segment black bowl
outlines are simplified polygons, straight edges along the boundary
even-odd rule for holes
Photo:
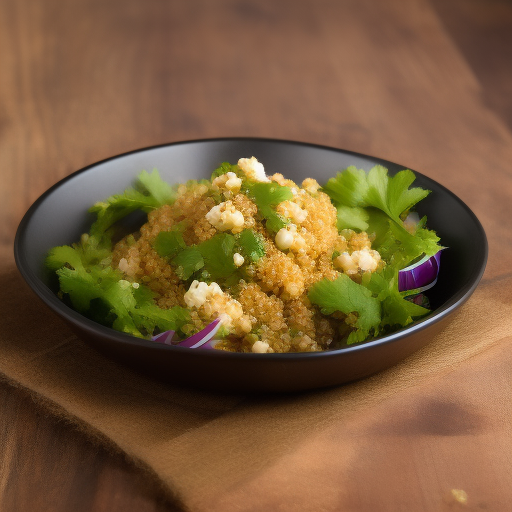
[[[315,177],[321,184],[338,171],[351,165],[368,170],[376,164],[384,164],[392,175],[404,167],[381,159],[332,148],[288,141],[260,139],[231,138],[183,142],[143,149],[108,159],[85,168],[60,181],[37,200],[24,217],[18,229],[14,247],[17,266],[26,281],[43,301],[70,324],[78,336],[105,354],[157,378],[208,389],[275,392],[304,390],[341,384],[368,376],[398,362],[428,343],[449,321],[452,313],[471,295],[483,274],[487,257],[487,241],[482,226],[468,207],[451,192],[436,182],[416,172],[417,179],[414,185],[432,190],[431,194],[419,204],[419,214],[427,214],[429,227],[436,230],[447,250],[443,252],[438,284],[428,292],[433,311],[426,317],[392,334],[346,348],[322,352],[290,354],[237,354],[220,351],[206,351],[156,344],[121,333],[93,322],[63,304],[51,288],[51,277],[44,266],[45,257],[51,247],[77,242],[82,232],[87,232],[94,218],[87,211],[93,203],[128,188],[141,170],[157,168],[163,177],[171,183],[206,177],[223,161],[235,162],[241,157],[256,156],[264,165],[269,174],[280,172],[299,183],[306,177]]]

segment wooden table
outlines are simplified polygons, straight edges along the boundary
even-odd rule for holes
[[[0,246],[2,261],[10,261],[14,232],[24,212],[41,193],[67,174],[97,160],[140,147],[186,139],[241,135],[287,138],[341,147],[397,161],[443,181],[479,214],[483,214],[482,175],[466,174],[463,165],[452,164],[463,151],[464,133],[452,133],[448,141],[431,102],[438,97],[446,114],[466,112],[468,130],[478,130],[478,119],[484,119],[478,143],[495,147],[497,138],[512,140],[512,5],[506,0],[324,1],[168,1],[4,0],[0,5],[0,131],[1,207]],[[438,432],[438,423],[418,422],[415,442],[404,435],[399,449],[381,443],[373,459],[360,464],[353,485],[356,498],[339,510],[377,510],[360,493],[369,492],[363,481],[381,498],[382,510],[405,510],[400,494],[408,495],[409,510],[439,510],[428,496],[431,481],[445,479],[450,489],[461,475],[481,492],[476,501],[468,502],[467,510],[510,510],[510,454],[503,456],[492,432],[505,422],[510,432],[510,343],[502,343],[447,374],[429,391],[423,418],[444,417],[443,428]],[[172,510],[160,490],[123,457],[109,453],[69,425],[58,422],[25,393],[3,382],[0,386],[0,511],[141,511]],[[500,224],[487,223],[488,234],[503,237],[497,256],[490,260],[486,278],[497,279],[510,273],[510,218]],[[419,406],[401,399],[376,412],[380,422],[369,425],[365,435],[383,438],[383,430],[401,429],[393,415]],[[476,401],[472,412],[450,409],[450,398],[482,386],[495,390],[500,409]],[[474,435],[466,453],[452,452],[451,435]],[[496,215],[512,197],[510,186],[496,197]],[[432,62],[449,72],[444,77],[429,73]],[[444,162],[451,162],[447,171],[435,171]],[[500,169],[486,178],[500,181]],[[381,476],[397,471],[396,480]],[[508,380],[495,380],[508,372]],[[418,60],[407,57],[412,49]],[[508,258],[508,269],[499,265]],[[405,467],[398,460],[411,460]]]

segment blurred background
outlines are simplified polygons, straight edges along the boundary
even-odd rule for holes
[[[333,146],[388,159],[425,174],[451,189],[472,208],[492,236],[487,278],[500,277],[510,252],[512,237],[502,209],[510,203],[510,165],[512,151],[512,0],[184,0],[1,0],[0,9],[0,255],[5,264],[12,262],[12,244],[17,226],[26,210],[43,192],[63,177],[95,161],[145,146],[190,139],[230,136],[251,136],[290,139]],[[0,482],[4,503],[25,502],[27,511],[52,495],[53,510],[122,510],[123,503],[137,504],[137,511],[158,509],[158,490],[144,490],[137,471],[121,457],[107,452],[65,425],[57,423],[22,393],[0,384],[0,450],[0,460],[17,460],[15,477]],[[63,460],[82,461],[79,471],[63,474]],[[87,504],[71,496],[86,495],[90,491],[97,501]],[[23,451],[24,442],[38,438],[29,451]],[[52,475],[47,486],[37,475]]]
[[[47,188],[69,173],[100,159],[145,146],[195,138],[226,136],[256,136],[294,139],[339,147],[383,157],[425,173],[428,166],[439,167],[438,152],[418,157],[418,140],[422,148],[464,151],[464,134],[448,130],[480,121],[469,110],[470,102],[479,101],[511,128],[512,124],[512,2],[508,0],[414,0],[410,1],[306,0],[198,0],[178,1],[150,0],[3,0],[0,5],[0,126],[1,212],[0,243],[10,251],[14,230],[29,205]]]

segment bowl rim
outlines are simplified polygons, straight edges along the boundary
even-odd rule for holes
[[[463,304],[472,294],[478,285],[485,270],[488,256],[488,241],[482,225],[471,209],[455,194],[438,182],[417,171],[412,172],[433,183],[460,204],[474,223],[480,234],[482,243],[479,247],[477,270],[448,300],[424,319],[420,319],[392,333],[374,338],[364,342],[345,347],[316,352],[278,353],[265,354],[249,353],[239,353],[211,350],[193,350],[183,347],[152,343],[145,339],[137,338],[130,335],[99,324],[72,309],[61,301],[30,267],[24,255],[27,242],[25,235],[30,222],[41,204],[56,190],[79,175],[108,162],[131,155],[166,147],[181,145],[215,142],[249,142],[253,141],[300,146],[341,153],[364,159],[370,159],[388,168],[397,166],[406,169],[410,168],[387,160],[367,154],[319,144],[285,139],[258,137],[217,137],[213,138],[192,139],[159,144],[135,149],[94,162],[72,173],[58,181],[38,197],[23,216],[17,229],[14,242],[14,256],[17,267],[23,278],[41,300],[66,320],[92,336],[106,338],[111,342],[131,345],[157,351],[172,351],[187,352],[196,357],[216,359],[221,358],[228,358],[232,360],[247,359],[286,362],[311,358],[321,358],[339,356],[372,349],[377,346],[389,344],[409,336],[443,320]]]

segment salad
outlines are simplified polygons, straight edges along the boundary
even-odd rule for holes
[[[76,244],[52,248],[45,263],[59,278],[59,297],[77,311],[99,323],[134,336],[169,345],[240,352],[275,353],[321,351],[358,343],[395,331],[428,314],[428,301],[422,293],[436,282],[442,246],[436,233],[426,227],[426,220],[414,212],[415,205],[429,194],[429,190],[411,186],[416,178],[411,170],[402,170],[391,178],[384,167],[377,165],[368,172],[352,166],[338,173],[322,186],[311,177],[298,184],[278,173],[268,177],[262,164],[255,158],[242,158],[235,164],[225,162],[212,172],[210,180],[194,180],[174,186],[162,180],[157,170],[141,172],[132,188],[92,205],[96,220]],[[119,239],[118,221],[139,210],[147,214],[147,220],[140,229]]]

